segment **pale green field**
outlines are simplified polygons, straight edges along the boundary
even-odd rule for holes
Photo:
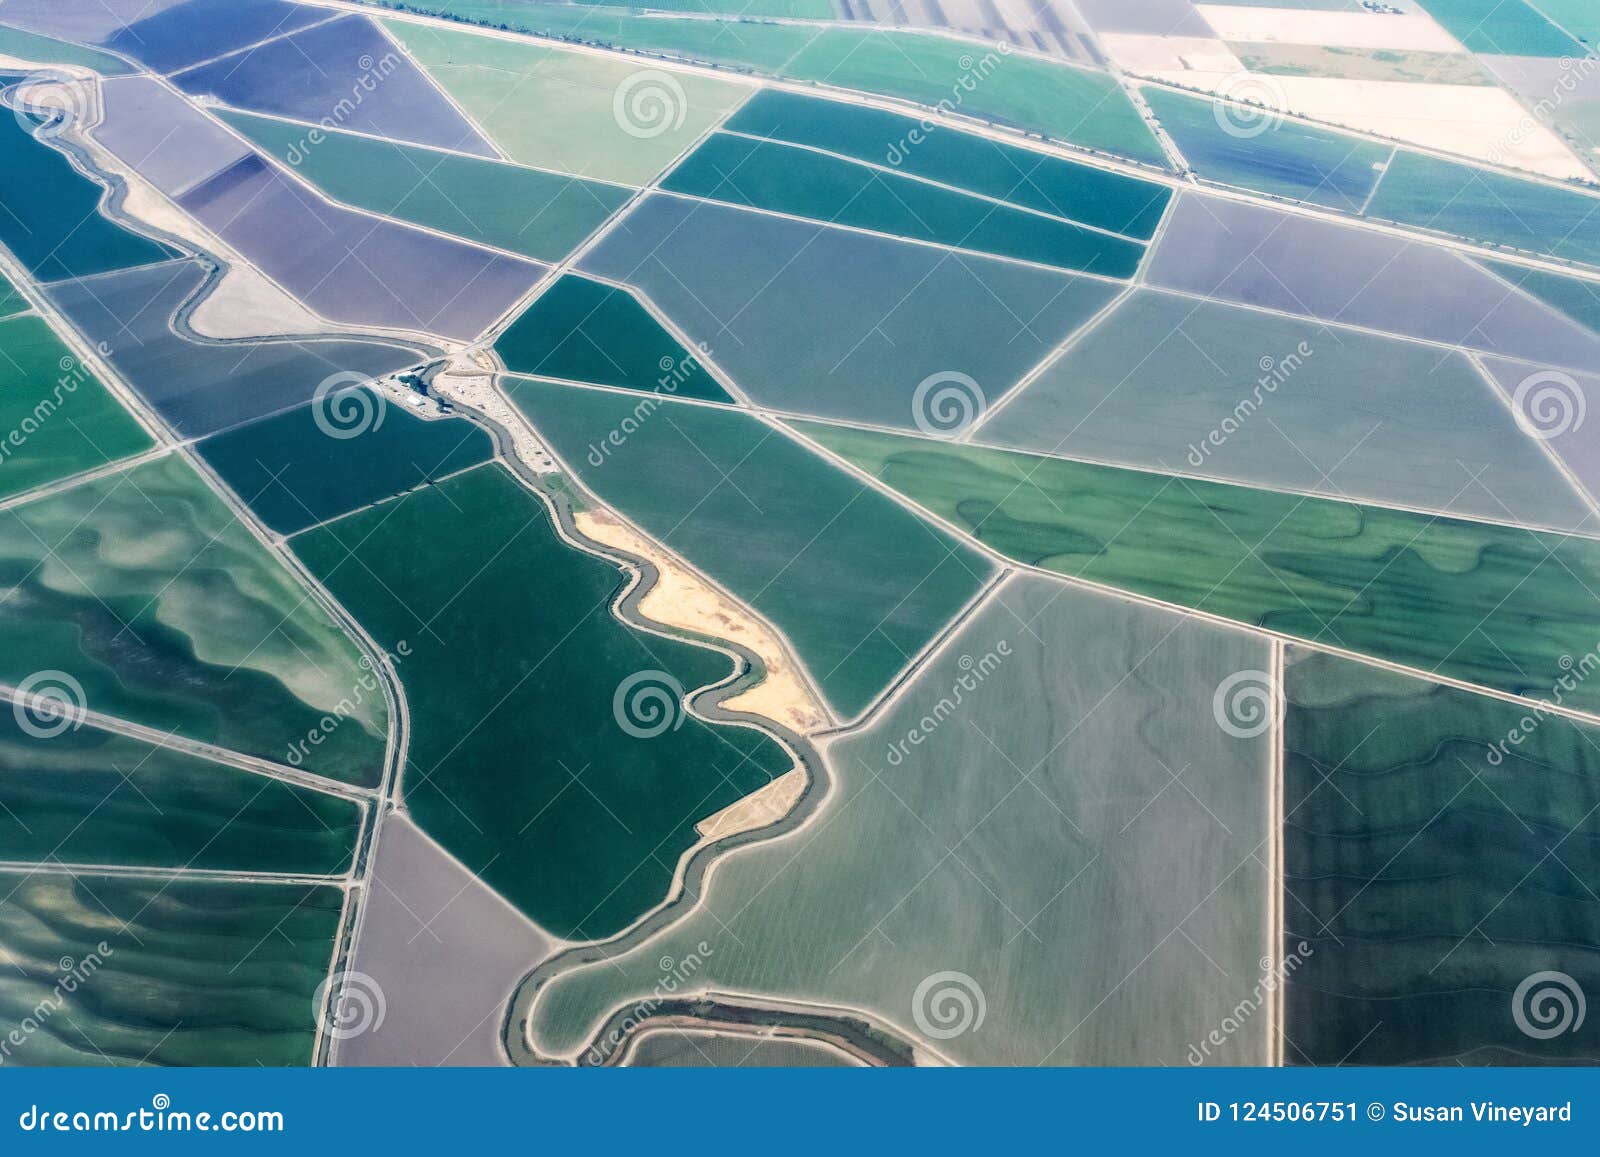
[[[613,59],[448,30],[397,22],[386,26],[514,161],[577,175],[635,185],[645,184],[744,98],[750,86],[653,69],[648,62]]]
[[[1267,947],[1268,875],[1252,856],[1267,839],[1268,738],[1234,738],[1212,716],[1215,689],[1235,672],[1267,667],[1267,647],[1248,636],[1045,580],[1021,577],[1000,590],[868,729],[840,738],[826,752],[837,782],[818,815],[796,833],[730,853],[709,874],[703,908],[617,959],[585,965],[551,981],[532,1010],[536,1044],[551,1055],[577,1054],[611,1012],[652,992],[663,957],[702,959],[689,989],[858,1008],[965,1064],[1186,1064],[1189,1049],[1252,992]],[[944,1039],[933,994],[953,971],[983,997],[984,1022]],[[1210,1063],[1260,1064],[1267,1058],[1268,1016],[1263,1012],[1209,1057]]]

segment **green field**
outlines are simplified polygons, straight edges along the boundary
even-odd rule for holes
[[[547,930],[567,939],[590,939],[615,933],[665,896],[677,858],[697,838],[692,826],[792,766],[784,750],[752,728],[708,725],[685,713],[654,737],[625,733],[613,703],[620,686],[636,673],[651,672],[653,685],[692,689],[728,678],[734,665],[723,653],[625,628],[608,610],[625,581],[619,568],[558,539],[540,502],[498,465],[486,466],[295,537],[292,547],[365,627],[379,638],[409,638],[411,649],[400,670],[410,709],[411,743],[402,786],[411,816],[454,855]]]
[[[781,18],[829,20],[837,18],[834,6],[827,0],[649,0],[640,6],[656,11],[689,13],[724,14],[744,18],[776,17]],[[611,0],[576,0],[577,4],[615,7]],[[510,8],[515,12],[525,10],[523,4],[511,4]]]
[[[889,96],[934,108],[948,101],[962,114],[1162,166],[1166,164],[1162,150],[1126,96],[1107,74],[986,48],[981,43],[897,30],[839,27],[823,28],[730,20],[658,18],[591,11],[568,5],[520,5],[514,10],[488,0],[418,0],[414,8],[517,30],[712,63],[732,68]],[[398,31],[416,26],[390,25]]]
[[[1381,182],[1368,210],[1370,216],[1447,232],[1474,240],[1512,247],[1600,266],[1600,197],[1507,176],[1467,165],[1403,151],[1397,154]]]
[[[1474,85],[1492,85],[1494,81],[1469,54],[1457,52],[1409,51],[1290,44],[1229,42],[1228,46],[1248,71],[1269,75],[1321,77],[1378,82]]]
[[[1591,593],[1600,583],[1600,542],[1072,462],[806,423],[808,435],[1002,553],[1018,561],[1313,641],[1334,645],[1501,690],[1546,698],[1565,669],[1560,660],[1592,649],[1600,635],[1600,605]],[[1600,706],[1600,692],[1591,685],[1566,696],[1574,706]]]
[[[196,446],[201,456],[269,527],[285,535],[487,460],[494,453],[491,438],[480,427],[461,419],[424,420],[409,413],[396,402],[377,401],[373,391],[361,390],[357,396],[331,397],[328,406],[351,405],[350,413],[381,414],[371,426],[353,437],[333,437],[316,422],[321,411],[329,428],[337,431],[317,402],[212,436]]]
[[[174,255],[171,250],[139,234],[121,228],[98,211],[105,189],[77,171],[62,153],[33,137],[27,117],[0,115],[0,169],[9,176],[0,194],[0,240],[39,281],[51,281],[163,260]]]
[[[1536,8],[1522,0],[1419,0],[1421,6],[1471,51],[1479,53],[1530,56],[1568,57],[1582,53],[1582,46],[1545,19]]]
[[[926,131],[916,119],[865,106],[810,97],[774,89],[763,89],[737,110],[724,126],[727,130],[815,147],[910,173],[1055,216],[1146,240],[1153,236],[1171,195],[1164,186],[949,128]]]
[[[560,261],[628,199],[624,188],[506,164],[229,111],[218,114],[268,152],[280,158],[336,200],[542,260]],[[321,134],[309,142],[308,133]]]
[[[1168,133],[1198,175],[1209,180],[1259,192],[1311,202],[1351,212],[1359,211],[1380,177],[1376,166],[1388,160],[1393,148],[1351,136],[1286,121],[1257,136],[1243,139],[1221,127],[1214,102],[1147,86],[1141,92]]]
[[[386,26],[512,160],[575,175],[636,185],[644,185],[749,93],[748,85],[678,73],[664,74],[636,61],[603,58],[550,46],[490,38],[468,32],[392,22]]]
[[[1312,951],[1287,988],[1286,1025],[1291,1063],[1378,1065],[1414,1063],[1581,1063],[1593,1057],[1593,1027],[1536,1041],[1519,1031],[1510,1010],[1513,992],[1530,973],[1558,968],[1591,993],[1600,982],[1600,903],[1590,885],[1600,867],[1600,732],[1553,716],[1530,715],[1518,706],[1291,647],[1286,672],[1284,800],[1287,940],[1305,940]]]
[[[0,323],[0,495],[12,495],[88,470],[150,448],[151,438],[100,382],[87,371],[42,318],[24,315]]]
[[[370,675],[356,646],[180,457],[173,455],[0,512],[0,681],[14,686],[38,672],[64,672],[80,682],[90,709],[279,762],[290,759],[290,745],[314,730],[327,734],[304,754],[305,769],[351,782],[376,785],[386,747],[387,709],[377,690],[361,690]],[[342,708],[345,716],[329,729],[322,720]]]
[[[670,191],[931,242],[1113,277],[1129,277],[1136,271],[1145,249],[1137,242],[1085,229],[1071,223],[998,204],[865,165],[777,142],[718,133],[712,135],[662,181],[662,187]]]
[[[1540,270],[1497,262],[1479,262],[1487,269],[1529,293],[1576,322],[1600,334],[1600,281],[1588,281]]]
[[[66,721],[33,717],[34,732],[23,731],[9,702],[0,711],[0,860],[338,875],[350,868],[362,818],[358,804],[86,726],[52,733]]]
[[[122,59],[90,48],[0,24],[0,55],[11,56],[27,62],[50,65],[78,65],[92,69],[104,76],[120,75],[134,70]]]
[[[309,1065],[317,1033],[313,995],[325,980],[344,896],[337,888],[38,874],[13,878],[0,902],[0,951],[10,964],[0,976],[0,1030],[7,1066],[118,1065],[191,1066]]]
[[[561,277],[503,332],[494,347],[510,371],[722,402],[732,401],[712,375],[628,291],[572,274]]]
[[[615,958],[576,967],[550,981],[532,1012],[533,1039],[548,1054],[569,1054],[588,1046],[597,1023],[652,991],[662,957],[684,960],[701,940],[712,947],[691,982],[712,990],[864,1010],[961,1065],[1187,1064],[1186,1050],[1248,994],[1267,948],[1269,875],[1249,858],[1267,841],[1268,739],[1230,737],[1211,715],[1214,689],[1234,672],[1267,665],[1266,645],[1235,632],[1030,576],[1003,586],[870,728],[842,738],[829,750],[835,785],[816,817],[792,837],[731,851],[714,868],[699,906],[663,934]],[[983,1024],[939,1040],[919,1033],[919,1016],[941,1028],[925,978],[950,971],[964,974],[986,1003]],[[1210,1063],[1261,1064],[1268,1053],[1268,1027],[1260,1018],[1233,1035]]]
[[[629,396],[529,382],[511,382],[506,391],[540,433],[597,495],[746,601],[783,631],[833,707],[846,719],[860,713],[976,592],[993,569],[969,550],[748,414],[662,401],[640,415]]]

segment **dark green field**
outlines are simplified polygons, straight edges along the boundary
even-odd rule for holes
[[[1290,950],[1302,939],[1311,948],[1287,988],[1286,1019],[1289,1063],[1575,1063],[1595,1057],[1600,1035],[1593,1013],[1576,1031],[1536,1040],[1519,1031],[1512,1013],[1512,994],[1531,973],[1560,969],[1591,994],[1600,984],[1600,901],[1592,887],[1600,868],[1600,734],[1561,718],[1530,715],[1518,706],[1291,647],[1286,675],[1288,707],[1285,728],[1285,921]]]
[[[42,737],[22,730],[9,703],[0,705],[0,860],[234,870],[336,875],[349,869],[360,827],[361,811],[355,803],[175,752],[88,726]]]
[[[11,964],[0,975],[0,1036],[7,1066],[113,1065],[206,1066],[307,1065],[312,1059],[316,1030],[313,996],[326,977],[344,894],[336,888],[39,874],[12,878],[0,900],[0,951]],[[48,1016],[38,1014],[41,1001],[52,1003]]]
[[[422,420],[392,402],[383,404],[381,420],[352,438],[332,437],[317,426],[315,403],[219,434],[197,444],[201,455],[266,524],[285,535],[486,460],[493,454],[492,440],[482,429],[462,419]],[[365,412],[378,412],[372,391],[361,390]],[[332,405],[356,405],[356,396],[333,398]]]
[[[636,420],[633,400],[621,395],[530,382],[510,383],[508,394],[595,493],[751,604],[787,635],[829,701],[844,718],[858,714],[970,599],[993,572],[982,558],[748,414],[668,403]],[[606,441],[613,429],[624,438],[616,447]]]
[[[99,207],[105,189],[75,170],[64,154],[35,139],[24,125],[27,117],[0,116],[0,170],[8,175],[0,194],[0,240],[40,281],[52,281],[162,260],[175,255],[171,250],[141,235],[125,230],[100,214]]]
[[[1040,457],[806,423],[810,436],[1012,559],[1314,641],[1323,642],[1503,690],[1547,698],[1564,670],[1560,659],[1590,651],[1600,638],[1600,543],[1509,528]],[[1573,705],[1600,706],[1600,686],[1592,682],[1568,696]]]
[[[1590,281],[1501,262],[1481,262],[1486,268],[1544,302],[1576,322],[1600,334],[1600,281]]]
[[[553,261],[563,258],[629,197],[627,189],[489,160],[478,159],[230,111],[220,116],[339,201],[539,259]]]
[[[1145,248],[1133,241],[1087,230],[1064,221],[1045,217],[782,143],[717,133],[709,138],[661,183],[666,190],[813,219],[1108,276],[1129,277],[1137,268]]]
[[[494,347],[510,371],[715,401],[732,401],[708,371],[626,291],[570,273],[560,278],[514,321],[498,339]]]
[[[783,749],[750,728],[708,725],[686,715],[654,737],[638,738],[622,730],[613,706],[620,684],[638,672],[664,673],[686,690],[721,680],[732,673],[732,661],[715,651],[626,629],[608,609],[624,582],[621,570],[558,539],[540,502],[498,465],[489,465],[295,537],[294,549],[366,628],[380,638],[411,640],[400,672],[410,706],[412,738],[403,784],[406,804],[417,821],[465,864],[547,929],[562,937],[585,940],[614,933],[664,897],[678,856],[696,840],[693,825],[792,766]]]

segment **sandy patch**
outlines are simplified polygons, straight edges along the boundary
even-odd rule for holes
[[[1100,41],[1106,52],[1119,67],[1130,72],[1149,75],[1173,71],[1231,74],[1243,70],[1243,65],[1227,44],[1218,39],[1202,38],[1165,37],[1138,34],[1101,34]]]
[[[710,585],[661,545],[649,540],[609,512],[587,511],[574,514],[575,526],[590,538],[651,560],[660,570],[660,580],[640,603],[641,614],[661,625],[739,643],[758,655],[768,675],[761,683],[722,704],[727,708],[772,718],[801,735],[815,731],[830,723],[825,709],[803,679],[776,632],[740,604]]]
[[[808,782],[804,768],[797,767],[695,825],[696,832],[707,841],[766,827],[788,813],[800,799]]]
[[[1229,41],[1296,44],[1442,52],[1464,52],[1464,48],[1442,26],[1422,12],[1399,14],[1267,8],[1219,5],[1197,5],[1197,9],[1221,40]]]
[[[1492,163],[1501,164],[1560,179],[1585,178],[1589,175],[1581,161],[1553,131],[1535,121],[1510,94],[1497,87],[1442,84],[1413,84],[1317,77],[1299,77],[1237,72],[1231,74],[1168,70],[1154,74],[1159,79],[1226,95],[1248,93],[1250,100],[1325,122]]]
[[[537,474],[557,473],[556,463],[543,443],[534,433],[520,412],[510,405],[493,386],[494,377],[487,367],[470,358],[457,358],[446,371],[436,375],[431,384],[431,390],[436,394],[481,412],[510,433],[514,455]]]

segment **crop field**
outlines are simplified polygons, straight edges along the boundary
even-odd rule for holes
[[[500,466],[486,466],[295,537],[292,548],[365,626],[381,639],[410,644],[400,675],[410,701],[412,738],[404,782],[406,806],[422,828],[544,928],[563,938],[592,939],[617,931],[665,896],[677,856],[695,840],[693,825],[789,768],[789,757],[760,731],[687,717],[676,697],[665,707],[677,728],[624,730],[612,703],[620,685],[640,671],[679,694],[731,676],[733,663],[719,652],[630,630],[607,612],[624,581],[618,567],[563,543],[538,505]]]
[[[351,869],[363,814],[357,803],[214,763],[88,726],[53,736],[25,711],[0,714],[0,860],[11,862],[58,862],[79,865],[122,865],[332,875]]]
[[[1001,256],[1114,277],[1133,275],[1145,250],[1137,243],[918,181],[869,166],[772,141],[715,133],[661,182],[668,191]]]
[[[953,372],[971,379],[986,398],[997,398],[1069,333],[1087,321],[1119,292],[1120,284],[722,206],[656,194],[630,213],[580,263],[582,271],[637,287],[713,356],[758,404],[790,411],[915,429],[917,388],[931,376]]]
[[[168,74],[213,58],[227,55],[326,19],[322,11],[278,0],[187,0],[183,3],[124,6],[132,19],[120,24],[104,42],[107,47],[132,57],[151,72]]]
[[[1481,241],[1600,266],[1600,195],[1547,185],[1538,185],[1491,171],[1402,150],[1387,169],[1368,210],[1371,216],[1443,231]]]
[[[1287,987],[1286,1028],[1296,1063],[1514,1063],[1529,1039],[1504,1012],[1520,981],[1552,960],[1586,988],[1600,981],[1600,904],[1587,884],[1600,864],[1600,771],[1594,728],[1551,717],[1529,729],[1518,706],[1334,658],[1291,650],[1286,674],[1285,838],[1288,940],[1307,943],[1312,950]],[[1585,1037],[1564,1034],[1549,1042],[1550,1056],[1582,1061]]]
[[[1473,51],[1494,54],[1564,57],[1580,55],[1583,47],[1545,18],[1541,7],[1547,0],[1530,3],[1526,0],[1421,0],[1421,6]]]
[[[0,495],[14,495],[142,451],[152,444],[148,435],[104,387],[76,358],[46,323],[36,316],[19,316],[0,322],[0,405],[0,427],[18,433],[0,458]],[[14,299],[12,305],[27,305]],[[8,308],[0,303],[0,314]]]
[[[973,1064],[1182,1064],[1186,1047],[1238,999],[1224,976],[1204,964],[1206,954],[1235,975],[1249,975],[1268,944],[1262,906],[1269,878],[1249,857],[1266,835],[1267,742],[1225,735],[1210,715],[1211,689],[1231,672],[1267,662],[1262,642],[1114,599],[1027,577],[1002,587],[871,727],[846,737],[829,754],[836,781],[813,830],[728,854],[697,912],[631,952],[567,971],[544,990],[532,1011],[532,1041],[542,1053],[558,1056],[583,1049],[599,1021],[648,994],[660,955],[679,959],[700,939],[718,944],[696,981],[718,992],[776,996],[866,1012],[884,1023],[905,1026],[918,983],[934,972],[958,973],[988,996],[985,1030],[933,1042],[943,1056]],[[1222,1062],[1259,1063],[1268,1048],[1260,1025],[1233,1038]],[[1134,867],[1151,855],[1180,856],[1186,871],[1157,881]],[[1183,766],[1188,789],[1150,797]],[[941,721],[925,745],[907,744],[931,715]],[[959,696],[959,706],[946,716],[935,705]],[[1140,719],[1136,740],[1120,722]]]
[[[196,303],[211,272],[194,260],[125,270],[89,279],[58,282],[48,288],[50,299],[90,341],[104,344],[107,359],[131,387],[167,422],[184,435],[200,436],[269,414],[308,400],[321,382],[338,373],[377,377],[423,361],[420,351],[397,344],[334,338],[220,342],[198,339],[179,317]]]
[[[1148,280],[1156,285],[1218,299],[1364,327],[1459,348],[1520,358],[1539,364],[1582,369],[1600,362],[1600,337],[1559,312],[1508,290],[1504,282],[1486,274],[1457,254],[1346,225],[1185,194],[1179,198],[1165,242],[1157,245],[1146,266]]]
[[[1135,294],[977,430],[980,442],[1042,453],[1093,458],[1147,469],[1192,472],[1249,484],[1319,493],[1327,497],[1405,505],[1462,515],[1580,529],[1595,516],[1532,440],[1521,435],[1513,412],[1465,356],[1359,332],[1341,332],[1310,322],[1146,291]]]
[[[1204,179],[1353,212],[1360,211],[1379,180],[1380,169],[1394,150],[1389,146],[1288,121],[1268,133],[1247,139],[1228,132],[1217,116],[1214,103],[1151,86],[1141,92],[1188,162]]]
[[[433,27],[393,24],[388,28],[441,86],[482,125],[494,142],[511,160],[574,175],[637,185],[650,181],[690,144],[744,98],[749,90],[743,83],[673,75],[670,86],[652,76],[646,67],[555,48],[518,43]],[[664,95],[669,104],[675,99],[682,116],[658,127],[650,117],[672,113],[652,104]],[[620,90],[623,115],[615,111]],[[537,116],[525,115],[531,107],[540,110]]]
[[[264,151],[290,165],[332,197],[351,206],[394,217],[469,240],[545,261],[561,260],[628,198],[622,188],[489,160],[482,160],[339,132],[322,133],[315,147],[307,141],[307,126],[295,122],[227,112],[222,117]]]
[[[197,450],[222,479],[273,531],[290,534],[479,464],[492,457],[491,439],[482,429],[462,420],[422,420],[366,388],[317,402],[224,432],[202,441]],[[342,409],[357,418],[375,414],[368,427],[349,439],[328,435]]]
[[[1547,698],[1573,652],[1585,650],[1600,633],[1600,611],[1588,589],[1600,580],[1600,544],[1588,540],[1339,502],[887,434],[807,424],[805,434],[1009,558],[1025,564],[1132,591],[1222,617],[1530,697]],[[1183,569],[1154,564],[1177,551],[1186,558]],[[1594,705],[1597,692],[1579,688],[1572,701]]]
[[[724,402],[732,400],[707,369],[649,314],[642,304],[625,290],[578,276],[566,275],[548,289],[498,337],[495,349],[510,371],[649,392],[665,390],[677,396]]]
[[[1587,281],[1526,267],[1486,261],[1481,263],[1485,269],[1548,305],[1560,313],[1600,335],[1600,281]]]
[[[19,1026],[43,998],[59,999],[59,1004],[14,1060],[33,1065],[304,1065],[311,1062],[317,1031],[313,995],[326,978],[344,895],[336,887],[133,879],[51,872],[19,878],[0,903],[0,948],[13,964],[0,980],[0,1019]],[[63,976],[83,977],[84,962],[92,962],[88,978],[68,988]]]
[[[181,458],[169,456],[0,512],[0,568],[6,591],[0,625],[0,680],[15,687],[35,672],[63,672],[75,678],[94,709],[164,731],[282,762],[292,739],[318,728],[319,718],[349,696],[364,670],[357,649],[340,629]],[[375,784],[382,758],[388,713],[381,699],[368,699],[306,757],[307,769],[352,783]]]
[[[633,396],[521,381],[512,385],[512,398],[590,488],[770,618],[787,636],[840,717],[853,717],[866,707],[982,586],[993,571],[976,554],[746,414],[657,401],[647,416],[637,418]]]

